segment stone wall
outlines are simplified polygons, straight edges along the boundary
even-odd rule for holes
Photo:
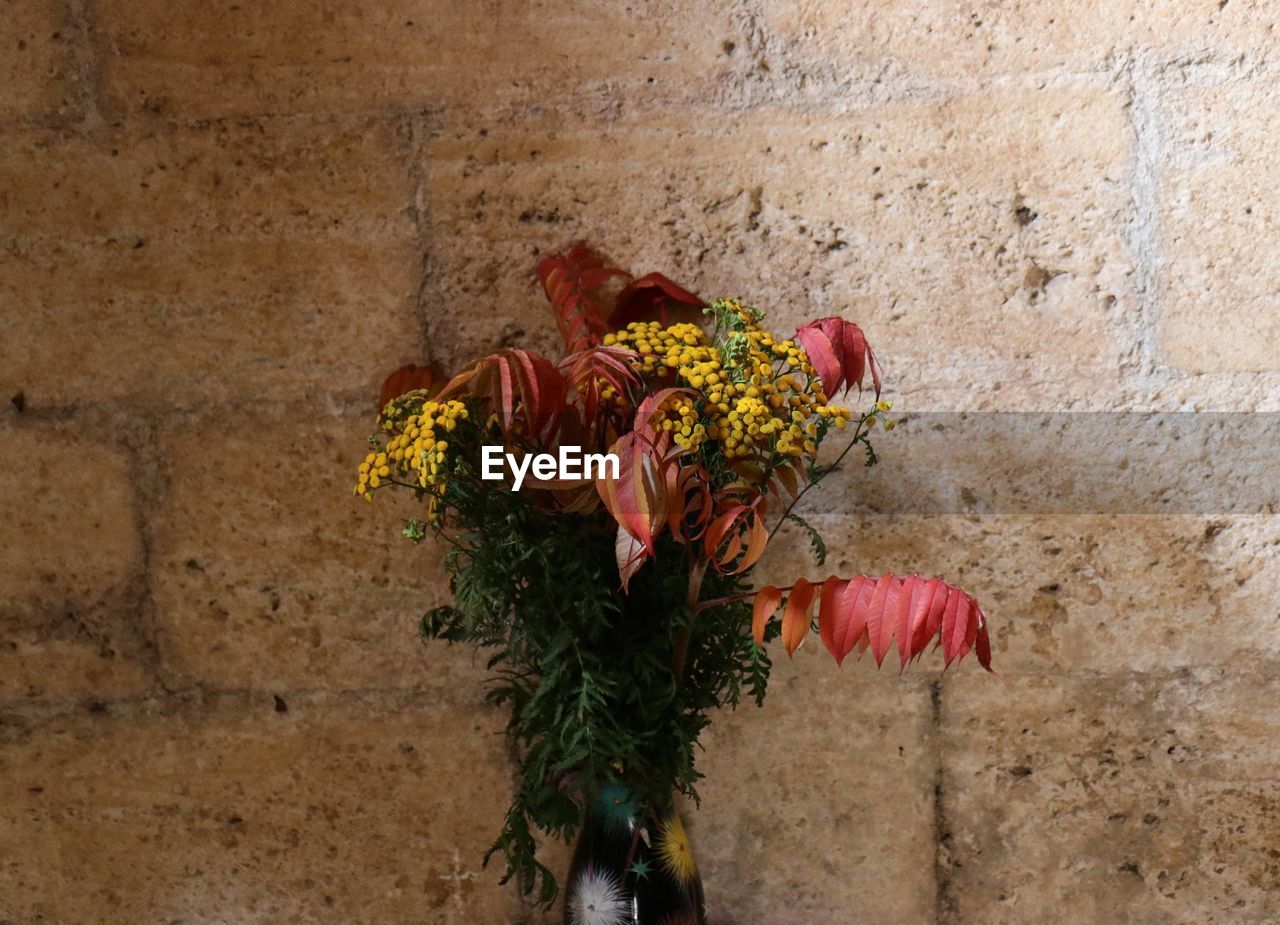
[[[349,487],[382,373],[427,356],[449,367],[504,343],[553,348],[557,336],[529,273],[538,255],[585,237],[637,270],[662,270],[704,295],[739,294],[768,309],[780,331],[822,312],[862,322],[885,362],[897,410],[1280,409],[1279,46],[1272,5],[1258,0],[661,2],[649,4],[426,0],[200,3],[147,0],[0,0],[0,387],[6,402],[0,434],[0,923],[546,922],[478,863],[504,809],[511,767],[470,655],[416,642],[414,616],[443,598],[437,549],[413,550],[395,536],[395,505],[355,505]],[[1274,517],[953,514],[886,520],[835,494],[819,512],[842,572],[913,569],[946,575],[986,601],[1004,684],[977,672],[838,670],[811,650],[778,668],[769,706],[727,717],[707,736],[705,801],[694,831],[715,923],[1265,923],[1280,920],[1280,525]],[[773,568],[803,567],[793,539]]]

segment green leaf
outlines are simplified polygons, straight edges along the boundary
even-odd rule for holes
[[[803,517],[792,512],[787,515],[787,519],[795,522],[805,531],[809,539],[816,563],[820,567],[824,565],[827,557],[828,551],[824,540],[820,533]]]

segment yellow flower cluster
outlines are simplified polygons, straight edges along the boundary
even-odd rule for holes
[[[664,327],[656,322],[638,322],[606,337],[604,343],[637,351],[636,371],[650,377],[673,369],[677,383],[699,392],[701,397],[675,396],[663,403],[661,429],[672,433],[674,442],[685,449],[697,449],[707,439],[720,440],[727,458],[774,454],[794,458],[817,453],[816,441],[822,420],[842,429],[852,414],[846,409],[829,405],[807,355],[795,341],[777,339],[757,324],[755,315],[733,300],[716,303],[738,319],[721,347],[709,344],[703,331],[696,325],[684,323]]]
[[[659,428],[671,433],[673,441],[682,448],[692,450],[696,449],[707,439],[708,429],[699,419],[700,416],[695,401],[687,396],[677,395],[665,400],[660,407],[663,416]]]
[[[442,475],[446,452],[449,447],[445,434],[455,430],[459,421],[468,417],[467,407],[460,401],[439,402],[427,400],[421,402],[420,410],[406,416],[387,414],[385,427],[394,434],[384,450],[369,453],[360,465],[355,493],[372,500],[371,492],[395,474],[411,476],[420,488],[441,490],[444,484]],[[407,398],[396,399],[403,410]]]

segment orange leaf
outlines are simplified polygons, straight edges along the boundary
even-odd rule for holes
[[[619,438],[609,450],[619,458],[618,478],[614,479],[604,472],[596,480],[597,491],[606,508],[617,523],[652,554],[655,534],[666,521],[667,493],[668,480],[665,468],[676,463],[665,459],[661,442],[655,444],[633,430]]]
[[[792,588],[788,598],[782,621],[782,642],[789,656],[793,655],[809,632],[810,626],[809,610],[819,587],[801,578]]]
[[[760,509],[753,511],[751,525],[748,529],[748,542],[746,552],[734,573],[739,574],[751,569],[759,560],[768,544],[769,534],[766,523],[762,503]]]
[[[530,439],[548,441],[554,437],[569,409],[566,404],[567,385],[563,376],[557,368],[541,355],[519,348],[511,348],[485,357],[466,370],[454,376],[439,392],[438,398],[451,398],[459,395],[483,398],[489,402],[491,412],[498,415],[504,435],[510,436],[518,430]]]
[[[753,606],[753,616],[752,625],[753,635],[757,645],[763,645],[765,632],[768,622],[776,611],[781,599],[782,593],[778,588],[771,585],[761,589],[756,593]]]

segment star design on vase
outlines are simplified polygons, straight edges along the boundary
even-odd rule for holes
[[[632,903],[612,872],[588,866],[581,874],[573,885],[567,904],[569,925],[626,925],[631,919]]]
[[[688,884],[695,878],[697,871],[688,839],[681,819],[678,814],[673,813],[664,820],[658,842],[659,859],[664,869],[682,884]]]

